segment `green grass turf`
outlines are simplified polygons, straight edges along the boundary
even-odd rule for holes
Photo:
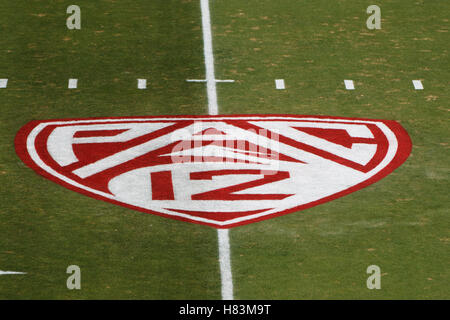
[[[448,40],[450,3],[443,1],[395,0],[379,4],[382,11],[382,30],[368,30],[365,26],[367,2],[358,0],[337,1],[259,0],[216,0],[211,3],[217,78],[238,81],[218,85],[220,113],[281,113],[393,119],[399,121],[409,133],[413,142],[413,151],[407,162],[388,177],[367,188],[329,203],[301,212],[230,230],[235,298],[248,299],[361,298],[386,299],[449,298],[449,156],[448,135],[449,68]],[[0,299],[105,299],[220,299],[220,277],[217,256],[217,235],[214,229],[135,212],[77,194],[39,176],[22,164],[13,149],[13,139],[18,129],[31,119],[206,113],[205,85],[185,83],[188,78],[204,78],[199,1],[129,1],[76,1],[82,10],[82,30],[72,32],[65,27],[66,9],[71,1],[1,1],[0,78],[10,78],[8,89],[0,89],[0,270],[27,271],[27,276],[0,276]],[[80,265],[82,272],[82,291],[66,290],[66,267],[72,264]],[[372,264],[380,265],[383,274],[381,290],[367,290],[365,269]],[[67,90],[67,78],[79,78],[79,90]],[[148,90],[136,90],[136,78],[148,78]],[[285,78],[287,90],[274,90],[275,78]],[[356,91],[345,91],[343,79],[354,79]],[[410,82],[422,78],[425,90],[416,92]]]
[[[247,1],[231,0],[214,2],[213,11],[217,73],[217,77],[238,79],[236,86],[220,85],[219,94],[222,113],[284,113],[390,119],[399,121],[409,133],[413,142],[413,151],[407,162],[392,174],[376,184],[340,199],[302,212],[281,217],[270,221],[242,227],[232,231],[233,263],[237,298],[291,299],[358,298],[371,299],[386,299],[449,298],[449,181],[449,68],[448,41],[450,4],[442,1],[391,1],[381,3],[382,29],[370,31],[366,27],[368,1],[306,1],[270,0]],[[368,290],[365,285],[367,267],[372,264],[380,266],[383,275],[381,290]],[[287,90],[275,90],[274,79],[285,78]],[[343,79],[354,79],[356,91],[345,91]],[[423,79],[425,91],[414,91],[412,79]]]
[[[175,221],[124,209],[74,193],[38,176],[23,165],[14,152],[13,139],[18,129],[32,119],[170,114],[196,114],[205,112],[206,98],[203,85],[186,84],[185,79],[203,77],[203,66],[200,9],[197,2],[181,1],[78,1],[82,14],[82,30],[70,31],[65,27],[66,9],[71,1],[23,1],[11,2],[1,0],[0,5],[2,16],[0,28],[7,36],[1,39],[0,78],[10,78],[8,88],[0,91],[1,110],[0,143],[0,270],[16,270],[29,272],[27,276],[0,276],[0,299],[27,298],[65,299],[70,298],[195,299],[220,298],[220,276],[217,258],[217,237],[215,229]],[[66,287],[66,267],[72,264],[79,265],[82,273],[82,291],[69,291]],[[67,90],[67,78],[79,78],[78,90]],[[149,90],[137,90],[137,78],[147,78]]]

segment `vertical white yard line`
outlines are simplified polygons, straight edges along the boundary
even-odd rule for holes
[[[207,89],[208,103],[208,111],[210,115],[218,115],[218,110],[217,96],[214,65],[214,60],[212,38],[211,21],[210,17],[209,0],[201,0],[202,25],[204,45],[204,54],[206,74]]]
[[[214,60],[212,38],[211,18],[210,17],[209,0],[200,0],[201,5],[202,25],[204,45],[204,55],[206,75],[208,106],[208,115],[217,115],[219,111],[217,99],[216,82],[214,67]],[[218,229],[218,238],[219,260],[221,279],[221,291],[223,300],[233,300],[233,287],[231,267],[230,248],[229,233],[228,229]]]
[[[222,300],[233,300],[233,285],[231,267],[230,255],[229,229],[218,229],[219,260],[221,273],[222,293]]]

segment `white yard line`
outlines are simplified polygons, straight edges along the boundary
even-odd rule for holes
[[[209,0],[201,0],[202,25],[204,45],[204,53],[206,76],[207,85],[208,107],[208,111],[210,115],[218,115],[218,108],[215,76],[212,37],[211,21],[210,17]]]
[[[229,229],[218,229],[219,256],[219,260],[221,273],[222,291],[221,289],[222,295],[222,300],[233,300],[233,285],[231,267],[230,255]]]
[[[208,111],[209,115],[217,115],[219,111],[217,99],[216,82],[214,67],[211,21],[210,17],[209,0],[200,0],[201,2],[202,25],[204,45],[204,54],[206,73],[207,92],[208,102]],[[228,229],[218,229],[219,265],[220,263],[222,300],[233,300],[233,287],[231,266],[230,249],[229,233]]]

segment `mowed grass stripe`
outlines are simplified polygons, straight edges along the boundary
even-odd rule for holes
[[[391,175],[369,187],[337,200],[300,212],[267,221],[233,229],[232,246],[233,276],[236,284],[235,295],[236,299],[387,299],[449,298],[447,285],[450,275],[448,268],[448,231],[446,227],[449,203],[447,192],[449,187],[448,146],[449,126],[447,105],[450,97],[447,41],[449,29],[448,18],[450,3],[397,0],[380,5],[383,19],[382,29],[371,31],[366,28],[368,2],[360,1],[246,1],[231,0],[224,2],[215,2],[212,10],[215,27],[215,46],[216,72],[223,77],[236,79],[234,86],[218,86],[221,113],[272,113],[340,116],[397,120],[408,130],[413,142],[412,156]],[[373,264],[380,266],[382,275],[382,290],[368,290],[366,268]],[[282,77],[289,86],[289,90],[276,90],[272,79]],[[411,79],[424,79],[425,90],[414,90]],[[354,79],[355,91],[346,90],[342,79]]]
[[[1,47],[0,69],[5,78],[14,76],[7,89],[0,91],[0,101],[2,105],[2,120],[0,127],[0,196],[2,200],[0,208],[0,270],[15,270],[27,272],[24,276],[0,277],[0,299],[220,299],[221,291],[217,255],[217,235],[214,229],[136,212],[89,198],[63,188],[35,174],[20,161],[14,151],[13,139],[21,126],[33,119],[49,119],[112,116],[136,116],[170,114],[204,114],[206,97],[203,86],[193,86],[184,81],[190,77],[200,78],[204,76],[200,9],[198,1],[171,2],[163,1],[77,1],[82,13],[82,30],[67,30],[65,23],[67,2],[0,3],[2,13],[1,28],[10,35],[0,40]],[[82,275],[82,289],[70,291],[66,288],[66,267],[73,264],[80,266]],[[148,90],[137,90],[138,78],[148,79]],[[67,90],[69,78],[79,78],[78,89]]]

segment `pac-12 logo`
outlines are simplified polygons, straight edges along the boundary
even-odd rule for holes
[[[360,189],[385,177],[405,161],[411,150],[411,141],[406,131],[395,121],[329,117],[285,115],[246,115],[242,116],[174,116],[33,121],[24,126],[15,137],[16,151],[23,161],[39,174],[67,188],[89,196],[129,208],[170,218],[208,225],[218,228],[228,228],[258,221],[305,209],[340,197]]]

